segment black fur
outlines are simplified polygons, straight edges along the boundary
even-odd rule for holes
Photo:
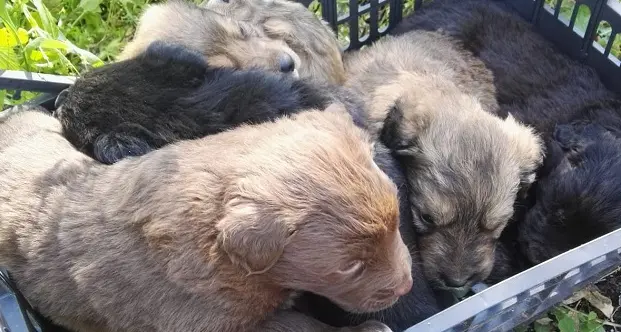
[[[545,172],[537,183],[536,203],[528,212],[521,226],[519,238],[528,257],[534,264],[539,263],[621,227],[621,142],[617,136],[600,125],[579,123],[558,126],[554,136],[549,145],[551,150]]]
[[[497,254],[496,274],[491,277],[498,281],[524,268],[513,266],[517,259],[511,257],[518,254],[515,242],[532,263],[536,264],[619,227],[621,216],[621,143],[614,137],[621,137],[621,102],[619,97],[604,87],[594,70],[568,58],[535,32],[532,26],[521,19],[503,0],[435,0],[397,26],[391,33],[398,34],[417,29],[441,31],[454,37],[483,61],[493,71],[501,113],[510,113],[520,120],[535,127],[546,141],[547,156],[538,174],[539,179],[531,189],[528,197],[519,203],[526,209],[525,215],[515,215],[516,224],[503,235],[504,245]]]
[[[400,231],[405,243],[409,245],[412,256],[412,274],[414,282],[411,291],[390,308],[382,311],[370,314],[349,314],[323,297],[311,294],[306,294],[297,301],[296,305],[299,310],[318,318],[328,324],[339,327],[344,326],[357,325],[369,319],[376,319],[386,324],[394,331],[402,331],[440,311],[443,307],[436,300],[436,296],[440,297],[443,294],[435,294],[426,281],[420,265],[420,258],[414,245],[415,241],[415,234],[411,222],[411,211],[409,207],[406,181],[401,167],[390,154],[389,150],[377,143],[374,159],[378,165],[395,183],[399,189],[400,209]]]
[[[345,105],[359,125],[363,124],[361,104],[343,88],[295,79],[284,75],[256,70],[237,70],[229,68],[211,68],[198,53],[178,45],[155,41],[138,58],[110,64],[87,73],[74,84],[60,102],[61,106],[55,113],[62,123],[65,135],[78,148],[104,163],[113,163],[127,156],[138,156],[178,140],[196,138],[226,130],[243,123],[254,123],[272,120],[278,117],[313,108],[324,109],[332,102],[339,101]]]

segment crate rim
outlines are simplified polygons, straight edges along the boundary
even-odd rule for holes
[[[470,297],[432,316],[405,330],[404,332],[443,331],[449,330],[456,325],[490,308],[514,297],[521,293],[537,288],[545,282],[559,276],[572,271],[582,265],[591,262],[616,251],[621,254],[621,229],[617,229],[575,248],[549,259],[522,272],[493,285]],[[567,295],[560,300],[561,301],[571,296]]]

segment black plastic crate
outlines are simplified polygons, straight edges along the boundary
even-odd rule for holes
[[[604,276],[621,265],[621,230],[617,230],[542,263],[491,287],[479,283],[475,288],[482,291],[408,329],[407,332],[428,331],[509,331],[519,325],[531,322],[580,289]],[[573,8],[563,16],[560,9],[569,0],[506,0],[528,21],[535,25],[541,34],[569,56],[594,68],[609,89],[621,94],[621,61],[610,53],[616,38],[621,39],[621,2],[617,0],[576,0]],[[400,0],[350,0],[347,6],[340,9],[335,0],[316,0],[318,4],[309,0],[297,0],[307,6],[321,6],[321,14],[334,30],[347,32],[343,45],[345,50],[357,49],[371,43],[384,35],[405,16],[414,13],[429,0],[417,0],[405,3]],[[68,77],[0,70],[0,88],[5,89],[45,92],[30,103],[52,109],[56,94],[74,82],[75,77]],[[575,23],[579,10],[588,10],[591,15],[583,30]],[[605,23],[611,32],[601,45],[597,40],[598,27]],[[16,298],[8,289],[0,287],[0,297]],[[0,330],[3,321],[0,317]]]

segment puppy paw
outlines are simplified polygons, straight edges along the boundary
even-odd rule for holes
[[[344,332],[393,332],[388,326],[378,321],[373,320],[369,320],[357,326],[343,328],[339,331]]]

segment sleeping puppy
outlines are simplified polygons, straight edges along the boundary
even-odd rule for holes
[[[333,31],[324,21],[318,18],[310,11],[300,3],[286,0],[210,0],[203,3],[204,7],[236,20],[243,21],[255,25],[260,25],[267,36],[271,38],[284,41],[301,58],[301,64],[298,68],[300,77],[308,77],[335,84],[342,84],[345,80],[345,70],[343,64],[341,49]]]
[[[493,265],[497,240],[513,214],[513,206],[521,186],[528,186],[534,179],[534,173],[542,158],[540,140],[530,129],[509,116],[504,120],[494,114],[493,97],[485,94],[491,90],[487,82],[471,85],[469,81],[477,81],[477,74],[483,67],[470,70],[476,74],[467,75],[467,60],[456,58],[444,62],[442,56],[456,47],[445,37],[429,31],[382,39],[348,58],[346,68],[352,68],[352,75],[346,85],[354,87],[365,96],[372,124],[378,121],[383,128],[377,134],[404,165],[409,191],[413,223],[419,235],[417,239],[425,275],[438,288],[449,288],[460,292],[489,275]]]
[[[454,37],[480,58],[494,73],[501,113],[509,113],[535,128],[546,141],[547,155],[539,173],[540,181],[532,190],[533,195],[523,203],[530,209],[524,216],[517,217],[520,247],[532,263],[537,264],[565,251],[584,243],[617,227],[615,220],[619,202],[615,201],[617,176],[618,144],[611,136],[621,137],[621,102],[618,96],[605,88],[593,69],[570,59],[534,31],[533,27],[523,20],[502,1],[478,0],[435,0],[399,25],[392,33],[399,35],[414,30],[433,30]]]
[[[558,126],[553,139],[549,143],[549,154],[543,174],[536,186],[536,203],[528,212],[521,225],[519,239],[526,254],[533,263],[537,264],[621,227],[621,143],[620,136],[607,130],[598,124],[586,124],[574,123]]]
[[[363,126],[365,122],[361,117],[363,106],[353,95],[341,94],[337,96],[327,92],[335,89],[320,89],[316,83],[311,85],[302,81],[260,72],[235,71],[227,69],[208,69],[202,58],[180,48],[162,43],[153,43],[143,57],[124,62],[128,65],[123,67],[121,62],[96,70],[79,79],[64,97],[63,105],[56,113],[63,123],[66,136],[75,144],[101,160],[113,162],[128,155],[124,150],[137,155],[147,152],[128,145],[118,150],[130,137],[137,142],[148,142],[138,136],[118,131],[115,122],[121,117],[128,122],[129,114],[136,113],[135,122],[164,138],[166,144],[185,138],[195,138],[236,127],[244,122],[261,123],[289,114],[328,104],[334,99],[344,101],[358,126]],[[407,323],[427,317],[438,311],[431,293],[417,265],[413,270],[414,276],[414,289],[407,296],[409,308],[396,311],[395,316]],[[374,158],[381,170],[387,173],[400,189],[400,195],[406,197],[401,173],[391,155],[381,143],[376,142]],[[206,78],[196,79],[201,85],[183,90],[183,84],[192,80],[184,78],[185,72],[191,73],[193,63],[198,69],[212,71]],[[178,112],[178,126],[174,127],[165,122],[174,116],[174,112]],[[411,233],[412,226],[409,221],[401,224],[401,231]],[[402,204],[401,214],[410,214],[408,204]],[[407,245],[414,245],[413,235],[405,238]],[[114,155],[114,160],[106,158],[112,154],[101,151],[124,152]],[[124,138],[111,145],[110,137],[120,137]],[[154,128],[161,117],[163,129]],[[380,317],[389,317],[387,309]],[[152,86],[141,84],[145,81],[151,82]],[[324,319],[329,323],[336,323],[330,319]],[[161,147],[154,144],[149,149]],[[337,93],[345,88],[336,88]],[[125,82],[121,86],[114,82]],[[144,100],[149,100],[147,107]]]
[[[390,32],[394,35],[406,34],[412,31],[439,31],[458,40],[464,47],[473,53],[493,72],[496,91],[501,114],[511,114],[517,119],[534,127],[544,137],[550,136],[556,123],[567,123],[589,109],[607,107],[608,100],[615,100],[617,96],[605,88],[592,68],[572,60],[560,52],[549,42],[536,32],[532,26],[516,14],[511,12],[510,7],[501,1],[491,0],[434,0],[420,9],[416,15],[411,15]]]
[[[202,8],[182,0],[170,0],[164,3],[151,5],[142,15],[133,38],[125,47],[117,59],[123,60],[135,57],[142,53],[152,42],[158,40],[174,42],[196,50],[209,60],[210,65],[220,67],[251,68],[259,68],[265,70],[286,73],[297,78],[299,74],[297,69],[300,65],[299,56],[281,40],[268,38],[258,26],[230,19],[210,10]]]
[[[76,150],[61,134],[62,128],[56,119],[40,112],[26,111],[10,117],[0,125],[0,163],[5,166],[0,171],[0,265],[9,268],[23,294],[43,315],[74,331],[331,331],[328,326],[284,307],[297,292],[306,291],[321,295],[352,312],[378,311],[391,306],[412,287],[411,258],[400,236],[397,188],[372,160],[373,147],[367,134],[352,123],[338,104],[323,111],[311,111],[253,126],[245,125],[233,130],[199,139],[175,143],[141,157],[127,158],[113,165],[103,165]],[[384,325],[373,322],[345,331],[388,331]]]
[[[307,293],[296,301],[296,306],[301,312],[306,313],[332,326],[347,326],[360,324],[369,319],[381,321],[395,331],[402,331],[435,314],[440,311],[441,307],[436,301],[436,295],[429,286],[422,271],[420,264],[420,256],[416,249],[416,238],[412,224],[410,205],[408,201],[407,184],[402,168],[394,159],[389,152],[381,143],[377,142],[375,146],[375,154],[374,158],[380,169],[386,173],[396,185],[399,191],[400,211],[400,229],[402,238],[410,250],[413,262],[412,266],[413,286],[409,293],[401,297],[398,302],[389,308],[375,313],[355,314],[347,312],[325,298],[312,294]]]
[[[195,51],[178,45],[158,41],[151,44],[143,53],[132,59],[109,64],[86,73],[59,97],[59,107],[54,114],[63,124],[64,134],[77,148],[104,163],[113,163],[127,156],[141,155],[175,141],[196,138],[217,133],[243,123],[255,123],[268,121],[287,114],[291,114],[312,108],[324,109],[335,100],[343,103],[354,118],[355,123],[362,124],[361,102],[345,92],[345,88],[325,86],[319,83],[293,79],[284,75],[256,70],[240,70],[212,67]]]

